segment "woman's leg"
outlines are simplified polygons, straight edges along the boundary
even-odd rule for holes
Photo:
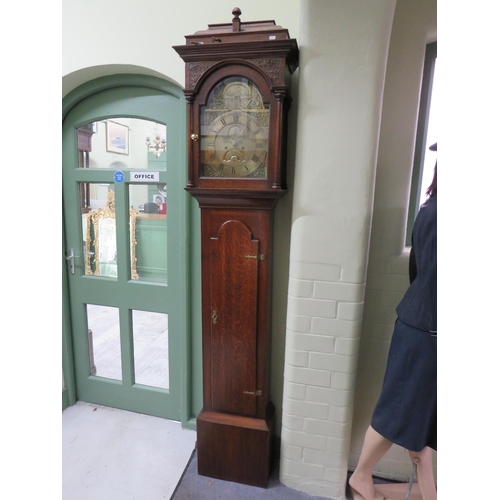
[[[367,500],[375,500],[375,491],[372,476],[372,472],[375,465],[384,455],[388,451],[392,444],[392,442],[385,438],[370,426],[369,426],[366,432],[364,441],[357,467],[353,473],[349,480],[349,484]]]
[[[437,494],[433,471],[432,455],[432,451],[430,447],[426,447],[420,452],[416,452],[408,451],[413,464],[416,458],[418,459],[417,466],[417,479],[423,500],[437,500]]]

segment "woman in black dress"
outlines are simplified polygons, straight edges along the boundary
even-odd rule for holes
[[[417,477],[423,500],[433,500],[437,498],[432,461],[432,449],[437,450],[436,422],[437,418],[437,208],[437,161],[433,180],[427,191],[428,199],[420,208],[412,234],[412,248],[410,256],[410,286],[396,310],[398,316],[393,333],[382,391],[365,438],[358,465],[349,481],[354,500],[376,500],[372,474],[373,468],[394,443],[406,448],[409,452],[412,462],[417,464]],[[437,143],[429,149],[437,151]]]

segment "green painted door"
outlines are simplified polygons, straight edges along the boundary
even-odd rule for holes
[[[181,421],[181,397],[184,345],[186,334],[186,196],[183,188],[185,184],[185,108],[179,97],[141,87],[127,87],[101,91],[79,102],[67,114],[63,123],[63,198],[64,228],[75,375],[76,399]]]

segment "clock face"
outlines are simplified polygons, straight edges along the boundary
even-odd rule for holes
[[[240,178],[244,177],[255,178],[267,178],[269,109],[264,106],[260,92],[249,80],[241,77],[231,77],[219,82],[209,96],[208,105],[202,108],[200,117],[201,137],[200,145],[201,151],[200,175],[207,177]]]
[[[219,116],[209,125],[208,130],[209,135],[202,136],[201,146],[204,158],[203,163],[205,175],[228,177],[245,177],[255,175],[265,177],[267,161],[267,131],[256,118],[247,113],[240,111],[230,111]]]

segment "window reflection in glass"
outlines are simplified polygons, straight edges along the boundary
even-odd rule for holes
[[[107,184],[82,183],[80,186],[82,214],[83,248],[85,259],[85,275],[91,275],[113,277],[117,277],[117,251],[114,192]],[[85,206],[84,191],[88,192],[90,202],[88,207]]]
[[[130,214],[135,216],[135,264],[139,281],[146,281],[162,283],[167,283],[167,187],[165,183],[159,184],[152,183],[150,184],[130,184],[129,191]],[[136,209],[139,214],[135,214]]]
[[[136,310],[133,310],[133,331],[134,351],[135,383],[165,389],[169,389],[168,337],[168,314]]]
[[[127,169],[144,169],[153,168],[157,170],[166,170],[166,144],[167,134],[166,125],[138,118],[116,117],[111,119],[93,122],[76,129],[77,135],[78,163],[79,168],[111,168],[116,170]]]
[[[87,304],[88,338],[89,342],[90,370],[90,374],[95,376],[122,381],[121,349],[120,340],[119,312],[118,308],[91,304]]]

